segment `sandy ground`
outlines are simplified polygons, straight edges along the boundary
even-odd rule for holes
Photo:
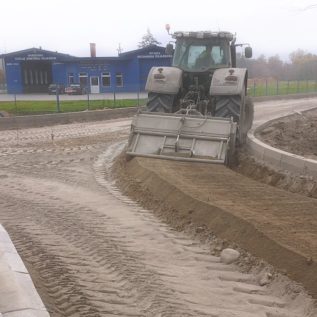
[[[255,135],[264,142],[276,148],[308,158],[317,160],[317,110],[310,110],[303,113],[299,111],[293,111],[293,116],[286,118],[281,118]],[[263,164],[257,163],[252,157],[248,156],[247,151],[241,151],[239,157],[239,164],[234,167],[235,171],[261,182],[295,193],[299,193],[313,198],[317,198],[317,180],[309,176],[297,175],[293,175],[285,171],[275,171]]]
[[[127,162],[122,159],[120,169],[124,169],[129,178],[121,174],[122,179],[121,188],[129,195],[140,201],[145,207],[154,209],[166,221],[181,230],[191,227],[202,228],[208,232],[228,241],[230,245],[238,245],[259,257],[265,259],[290,277],[304,284],[314,296],[317,296],[317,264],[308,260],[317,258],[317,219],[316,215],[317,201],[306,197],[286,192],[267,185],[256,182],[233,171],[223,166],[203,164],[185,163],[137,158]]]
[[[303,114],[300,111],[290,118],[280,120],[260,132],[257,136],[264,142],[274,147],[299,155],[317,160],[317,110],[313,111],[310,111]]]
[[[218,255],[224,244],[219,245],[214,255],[209,244],[178,230],[159,219],[151,209],[145,209],[122,194],[114,185],[110,172],[112,159],[121,151],[120,141],[126,142],[130,121],[110,121],[94,123],[76,124],[16,131],[3,131],[0,135],[0,221],[8,231],[25,263],[45,304],[52,316],[164,316],[275,317],[316,316],[312,301],[301,289],[285,278],[278,278],[267,286],[260,286],[259,282],[265,277],[265,268],[249,274],[242,273],[238,265],[225,265],[220,262]],[[204,231],[196,227],[197,232]],[[178,229],[182,227],[180,221]]]

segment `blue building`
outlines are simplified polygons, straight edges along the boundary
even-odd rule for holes
[[[83,86],[87,87],[91,93],[120,92],[129,92],[144,91],[145,84],[149,70],[153,66],[167,66],[171,65],[171,55],[166,55],[164,47],[154,45],[120,54],[116,57],[94,57],[95,53],[90,57],[77,57],[66,54],[35,48],[0,55],[4,62],[5,73],[8,93],[12,94],[25,93],[44,93],[48,91],[48,87],[50,83],[62,84],[66,86],[73,83],[79,83]]]

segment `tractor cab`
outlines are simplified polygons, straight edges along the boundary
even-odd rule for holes
[[[187,72],[204,72],[219,68],[231,67],[232,65],[230,50],[230,40],[232,40],[232,34],[230,38],[216,36],[211,33],[202,33],[192,32],[186,36],[186,33],[180,32],[174,34],[176,38],[176,44],[173,62],[173,66],[181,69]]]

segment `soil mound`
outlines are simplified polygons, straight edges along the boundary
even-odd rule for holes
[[[317,200],[295,194],[254,181],[223,166],[208,164],[200,164],[137,158],[127,161],[122,155],[115,165],[114,170],[118,180],[118,184],[122,191],[153,211],[178,230],[183,230],[190,227],[198,231],[208,231],[223,239],[231,245],[238,245],[256,256],[265,260],[286,274],[292,279],[303,284],[312,295],[317,299]]]

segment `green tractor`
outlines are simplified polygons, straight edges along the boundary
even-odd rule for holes
[[[157,158],[198,161],[217,163],[225,163],[229,161],[234,153],[236,145],[243,145],[246,141],[247,133],[253,123],[253,105],[251,99],[247,96],[248,71],[244,68],[236,68],[236,47],[245,44],[235,44],[236,40],[233,34],[228,32],[176,32],[171,36],[176,39],[175,50],[172,43],[166,46],[166,54],[173,54],[173,60],[172,67],[152,67],[148,76],[146,87],[148,94],[148,100],[145,112],[138,113],[132,123],[127,154],[134,156],[145,156]],[[244,53],[246,58],[252,57],[252,47],[246,46]]]

